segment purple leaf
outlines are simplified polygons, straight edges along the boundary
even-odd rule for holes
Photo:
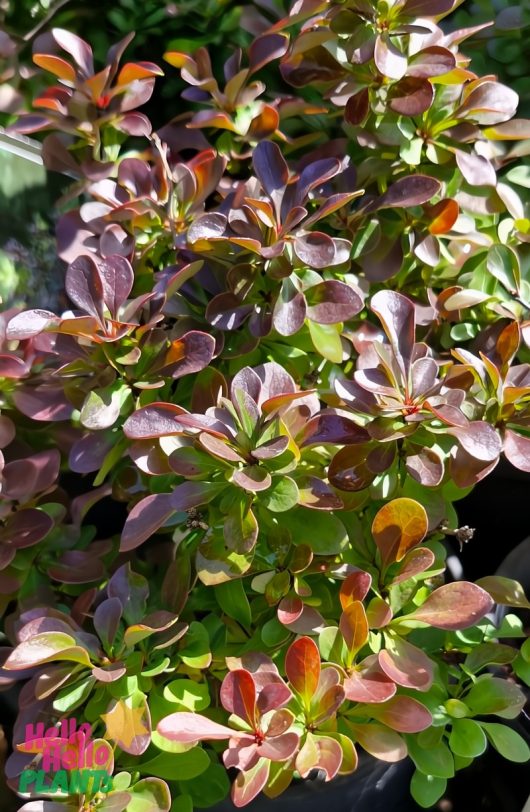
[[[122,606],[118,597],[110,597],[101,602],[94,612],[93,621],[94,627],[105,648],[109,648],[113,643],[120,624],[122,613]]]
[[[427,447],[423,447],[418,453],[410,455],[408,454],[406,458],[406,470],[417,482],[428,487],[436,487],[442,481],[444,474],[444,466],[443,461],[437,452]]]
[[[103,300],[113,318],[117,318],[119,309],[125,302],[128,298],[134,282],[134,273],[132,267],[127,259],[123,256],[113,255],[99,262],[99,276],[101,280],[103,288]]]
[[[398,208],[406,208],[420,205],[429,202],[433,196],[439,193],[441,188],[441,184],[437,179],[424,175],[419,174],[406,177],[400,179],[390,186],[386,193],[377,201],[377,208],[384,208],[393,207]]]
[[[336,251],[334,242],[332,238],[323,232],[314,231],[301,236],[297,236],[294,241],[294,249],[297,256],[301,261],[311,268],[322,269],[338,264],[336,260]]]
[[[455,149],[456,162],[465,180],[473,186],[496,186],[497,181],[495,169],[491,163],[487,158],[471,153],[464,152],[463,150]]]
[[[159,529],[173,514],[177,508],[173,507],[172,494],[153,494],[144,498],[133,507],[128,516],[122,532],[120,548],[121,552],[127,552],[138,547]]]
[[[377,35],[374,52],[374,60],[377,68],[382,75],[392,79],[397,80],[402,79],[407,70],[407,57],[394,44],[388,35],[386,33]]]
[[[434,89],[432,84],[426,78],[418,78],[407,76],[394,85],[389,95],[390,100],[389,105],[392,110],[402,115],[414,117],[422,114],[430,108],[434,98]]]
[[[171,506],[174,511],[183,512],[208,503],[226,487],[225,483],[220,483],[198,482],[189,481],[177,486],[169,496]]]
[[[61,421],[70,419],[73,411],[72,405],[68,402],[62,389],[54,385],[51,386],[45,384],[34,387],[29,387],[20,388],[13,393],[13,400],[18,410],[26,416],[38,421]]]
[[[492,462],[497,459],[502,450],[502,446],[500,438],[494,427],[489,424],[482,421],[472,421],[465,427],[454,426],[447,429],[447,433],[456,437],[462,447],[469,455],[482,462]]]
[[[273,325],[280,335],[287,336],[293,335],[299,331],[303,326],[306,315],[306,306],[305,299],[302,293],[297,290],[289,280],[284,280],[282,287],[274,308],[273,317]]]
[[[178,422],[178,416],[188,413],[182,408],[173,404],[158,402],[142,408],[133,413],[124,423],[123,430],[126,437],[137,440],[182,434],[185,430],[184,426]]]
[[[52,518],[42,511],[35,508],[28,508],[26,509],[18,510],[15,514],[7,519],[6,523],[0,532],[0,544],[9,545],[17,549],[20,549],[32,546],[41,541],[50,532],[54,525]]]
[[[423,49],[418,53],[410,57],[407,73],[409,77],[426,78],[442,75],[454,69],[456,65],[455,57],[451,51],[446,48],[438,46],[430,46]]]
[[[280,209],[284,193],[289,177],[289,170],[278,145],[269,141],[261,141],[256,147],[253,154],[253,163],[254,169],[263,189],[273,203],[277,220],[281,221]]]
[[[66,291],[70,299],[82,310],[95,318],[102,324],[103,318],[103,304],[104,290],[102,278],[99,273],[96,261],[90,255],[80,256],[71,263],[66,271],[65,284]]]
[[[347,284],[334,280],[327,280],[306,290],[305,295],[307,306],[307,317],[313,321],[324,324],[331,324],[348,320],[358,313],[363,309],[363,302],[359,295]]]
[[[23,340],[31,338],[43,332],[47,327],[60,324],[60,319],[55,314],[49,311],[36,309],[22,312],[18,314],[9,321],[6,332],[6,337],[10,340]]]
[[[249,65],[251,72],[255,72],[268,63],[283,56],[287,51],[289,43],[289,39],[286,34],[274,33],[269,33],[256,38],[251,44],[248,51],[249,61]]]
[[[329,410],[324,410],[309,420],[298,438],[300,446],[318,445],[327,443],[339,445],[368,442],[369,436],[365,429],[360,427],[347,417]]]
[[[299,497],[298,504],[302,505],[309,508],[323,510],[337,510],[343,508],[343,502],[331,487],[322,480],[315,476],[306,475],[297,480],[297,484],[299,489]]]
[[[232,477],[233,482],[245,490],[252,493],[259,492],[267,489],[271,486],[272,482],[270,474],[263,468],[255,465],[235,470]]]
[[[377,293],[373,297],[370,304],[371,309],[379,317],[402,370],[406,374],[411,359],[415,337],[415,309],[411,301],[400,293],[384,290]]]
[[[402,560],[399,572],[392,580],[392,584],[397,584],[405,581],[429,569],[435,561],[434,553],[426,547],[419,547],[409,551]]]

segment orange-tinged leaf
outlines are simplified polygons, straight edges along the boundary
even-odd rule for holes
[[[434,235],[439,235],[447,233],[452,227],[458,218],[459,212],[459,207],[457,202],[452,199],[445,199],[427,209],[427,213],[432,219],[428,228],[429,232]]]
[[[165,357],[164,365],[169,365],[177,362],[181,360],[185,357],[186,352],[185,348],[185,344],[182,340],[176,339],[172,343]]]
[[[428,527],[428,520],[426,512],[422,505],[412,499],[403,497],[391,501],[381,508],[375,516],[372,526],[372,532],[374,540],[381,554],[382,560],[385,567],[396,561],[401,561],[409,550],[419,544],[426,535]]]
[[[188,55],[184,53],[180,52],[166,52],[163,56],[164,60],[173,66],[179,68],[179,69],[185,66],[195,65],[194,60]]]
[[[348,665],[350,665],[356,654],[365,644],[368,639],[369,633],[369,626],[365,610],[361,601],[353,601],[343,612],[340,621],[340,630],[349,652],[349,660]]]
[[[309,706],[312,698],[317,689],[321,671],[320,656],[316,643],[310,637],[302,637],[290,646],[286,655],[285,668],[287,676],[291,685],[301,696],[305,705]]]
[[[48,71],[59,78],[69,82],[75,82],[76,76],[75,70],[70,64],[70,63],[58,56],[47,54],[33,54],[33,60],[36,65],[41,68]]]
[[[117,85],[120,86],[126,85],[132,83],[133,81],[145,79],[163,75],[162,71],[158,66],[153,63],[147,62],[140,62],[138,63],[126,63],[121,69],[117,78]]]
[[[127,752],[131,752],[131,747],[136,739],[141,739],[149,735],[149,729],[145,722],[146,706],[135,707],[131,707],[126,700],[118,699],[114,703],[111,709],[108,713],[100,715],[106,726],[106,737],[114,741],[123,749]],[[149,737],[143,750],[139,750],[138,754],[147,748],[149,741]]]
[[[350,574],[341,585],[339,597],[343,611],[354,601],[362,601],[370,589],[372,580],[371,576],[365,572],[360,570]]]

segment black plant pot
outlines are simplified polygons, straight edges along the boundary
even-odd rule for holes
[[[327,810],[331,812],[414,812],[420,809],[410,797],[409,783],[414,769],[409,759],[393,764],[387,764],[361,753],[358,768],[352,775],[335,779],[329,784],[318,778],[293,783],[279,798],[269,799],[261,795],[245,808],[250,812],[323,812]],[[235,812],[236,808],[230,800],[226,800],[212,808],[212,812]]]
[[[500,463],[488,477],[478,484],[470,494],[455,505],[460,523],[475,528],[474,538],[465,545],[461,553],[456,545],[455,552],[460,557],[466,579],[473,581],[496,572],[506,558],[526,537],[530,536],[530,518],[526,508],[530,499],[530,474],[519,471],[502,458]],[[530,589],[530,555],[524,556],[526,561],[521,572],[522,557],[519,551],[518,564],[511,575],[504,571],[500,574],[522,581],[526,573],[527,580],[526,589]]]

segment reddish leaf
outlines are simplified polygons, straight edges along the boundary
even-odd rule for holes
[[[240,670],[229,671],[224,679],[221,687],[220,696],[223,707],[232,714],[236,714],[240,718],[249,724],[253,730],[257,724],[256,711],[256,686],[252,676],[247,670],[239,669]]]
[[[183,712],[178,712],[165,717],[157,724],[157,732],[169,740],[187,744],[193,744],[203,740],[219,740],[231,738],[235,731],[198,714]]]
[[[423,572],[431,567],[435,560],[434,552],[424,547],[418,547],[408,552],[402,561],[399,573],[391,580],[394,585],[405,581]]]
[[[504,442],[503,447],[504,453],[509,462],[518,469],[525,472],[530,472],[530,438],[515,432],[507,428],[504,433]]]
[[[233,784],[231,795],[232,801],[235,807],[239,808],[244,806],[251,802],[262,790],[268,781],[270,768],[270,762],[265,759],[260,759],[256,765],[250,769],[243,772],[239,772]]]
[[[290,683],[295,690],[301,695],[305,705],[309,706],[311,700],[317,689],[321,670],[319,653],[316,643],[308,637],[302,637],[291,645],[286,653],[285,670]]]
[[[476,623],[492,609],[493,601],[488,593],[480,587],[470,582],[462,581],[448,584],[440,587],[430,594],[422,605],[413,614],[414,619],[419,620],[437,628],[449,630],[457,630],[466,628]]]
[[[362,124],[366,118],[370,110],[370,101],[368,88],[363,88],[348,99],[345,109],[344,116],[346,122],[354,126]]]
[[[396,696],[381,704],[371,707],[371,715],[392,729],[404,733],[414,733],[422,731],[431,726],[432,722],[432,717],[428,709],[423,705],[414,699],[404,696]]]
[[[385,703],[396,694],[396,685],[380,668],[376,658],[371,656],[351,672],[344,682],[344,687],[346,699],[356,702],[373,704]]]
[[[365,598],[369,591],[372,583],[372,576],[368,573],[360,570],[350,574],[341,585],[339,595],[340,603],[344,611],[349,605],[355,601],[361,601]]]
[[[380,666],[390,679],[399,685],[427,692],[432,685],[434,673],[434,664],[424,652],[401,638],[397,636],[389,640],[385,649],[379,652],[378,658]]]
[[[386,762],[392,763],[405,759],[408,753],[406,743],[398,733],[385,727],[376,723],[366,724],[355,724],[348,722],[348,726],[354,734],[356,739],[366,751],[376,758]]]

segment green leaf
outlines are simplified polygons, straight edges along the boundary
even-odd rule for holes
[[[195,712],[203,710],[209,706],[210,702],[210,696],[207,683],[199,683],[189,679],[178,679],[172,681],[165,686],[163,690],[163,697],[170,702],[178,704],[179,706],[178,710],[186,710]]]
[[[219,605],[225,614],[236,620],[246,629],[250,628],[252,619],[250,605],[244,587],[242,579],[235,579],[218,585],[214,587],[215,596]]]
[[[202,624],[196,621],[192,621],[184,639],[185,644],[179,652],[181,658],[184,664],[192,668],[202,669],[206,668],[210,665],[212,657],[210,650],[210,643],[208,633]]]
[[[523,681],[530,688],[530,663],[523,658],[522,656],[518,656],[515,660],[513,664],[513,668],[519,679]]]
[[[55,697],[53,701],[53,705],[54,709],[62,713],[72,711],[85,701],[91,692],[96,681],[94,677],[89,676],[74,685],[70,685],[59,692]]]
[[[521,690],[513,683],[501,678],[493,677],[488,673],[478,678],[464,698],[465,702],[475,715],[494,714],[511,719],[518,716],[525,703],[525,697]]]
[[[413,774],[411,781],[410,788],[412,797],[421,807],[426,808],[433,806],[442,796],[446,790],[447,780],[443,778],[425,774],[417,770]]]
[[[190,795],[180,795],[174,799],[171,807],[170,812],[194,812],[193,807],[193,801]]]
[[[465,758],[471,758],[479,756],[486,750],[487,744],[486,736],[478,723],[470,719],[455,719],[452,724],[452,730],[449,739],[449,744],[451,749],[455,754]]]
[[[297,504],[299,496],[299,490],[294,480],[287,476],[273,476],[272,481],[272,486],[259,497],[260,505],[274,513],[284,512],[291,509]]]
[[[89,666],[91,665],[88,653],[82,648],[76,645],[76,640],[71,636],[62,632],[54,631],[37,634],[19,644],[9,656],[4,665],[5,670],[21,670],[52,661],[70,661]]]
[[[452,754],[448,747],[443,742],[431,748],[421,747],[414,736],[406,734],[406,738],[409,754],[418,770],[427,775],[439,778],[450,778],[454,776],[454,762]]]
[[[487,269],[491,275],[495,277],[505,288],[510,293],[515,293],[519,290],[521,282],[521,275],[519,261],[518,257],[514,250],[508,246],[499,244],[491,247],[488,252],[487,263]]]
[[[299,507],[282,515],[281,524],[291,533],[292,543],[297,544],[307,544],[316,555],[335,555],[346,549],[348,545],[348,537],[346,529],[340,520],[329,512],[318,512],[307,508]]]
[[[122,381],[118,380],[103,388],[90,391],[83,404],[80,414],[80,421],[83,426],[90,429],[97,430],[108,428],[114,424],[127,401],[132,399],[131,389]]]
[[[278,621],[277,618],[273,618],[264,624],[261,630],[261,637],[265,645],[270,648],[274,649],[281,645],[291,636],[291,632]]]
[[[343,355],[343,351],[341,339],[340,330],[336,324],[320,324],[308,320],[309,331],[315,350],[324,358],[334,363],[341,363]]]
[[[210,763],[209,767],[202,775],[200,780],[195,780],[188,782],[181,782],[181,791],[188,794],[192,797],[193,805],[200,809],[211,806],[223,800],[228,794],[230,787],[230,782],[225,767],[217,763]]]
[[[525,741],[520,734],[506,725],[497,723],[481,722],[481,725],[494,748],[505,758],[511,761],[519,763],[524,763],[530,759],[530,749]]]
[[[158,812],[169,809],[171,802],[171,798],[168,786],[164,781],[159,778],[147,778],[137,782],[133,788],[128,790],[132,796],[127,807],[127,812]]]
[[[201,747],[197,746],[183,753],[175,753],[163,752],[147,762],[139,761],[134,764],[134,769],[138,769],[142,774],[172,780],[177,777],[181,780],[190,780],[202,774],[208,769],[210,762],[208,755]]]

